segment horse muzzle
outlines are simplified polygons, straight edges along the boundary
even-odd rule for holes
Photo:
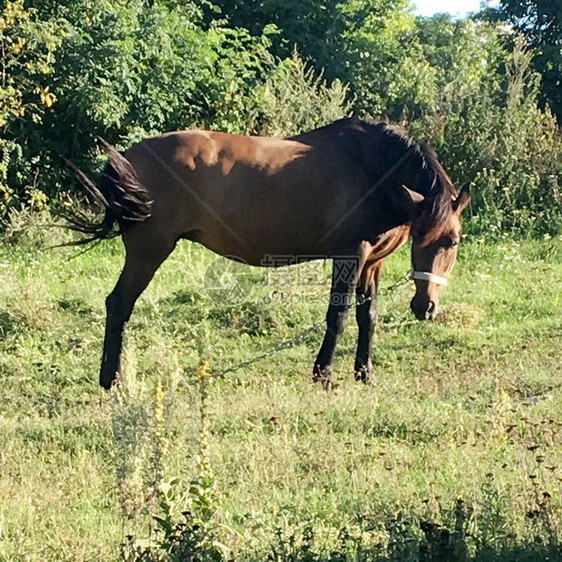
[[[438,302],[425,298],[420,298],[416,296],[412,300],[410,305],[411,309],[415,316],[419,320],[430,320],[434,319],[437,313],[438,309]]]

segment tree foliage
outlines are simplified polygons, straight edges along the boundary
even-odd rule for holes
[[[548,110],[544,111],[539,108],[540,76],[531,66],[532,55],[520,37],[511,52],[505,50],[493,27],[460,22],[456,24],[448,21],[449,33],[442,37],[441,46],[430,46],[429,58],[441,60],[434,110],[412,124],[418,134],[432,140],[453,178],[458,182],[472,180],[475,185],[473,207],[477,214],[471,225],[472,230],[489,233],[543,233],[559,231],[562,212],[562,142],[554,115]],[[450,57],[450,41],[463,55]]]
[[[103,164],[94,140],[98,135],[123,148],[143,138],[168,130],[199,127],[251,134],[292,135],[353,113],[362,116],[388,116],[437,145],[440,156],[455,180],[476,179],[475,209],[479,215],[473,226],[557,232],[562,229],[560,197],[562,151],[559,131],[549,108],[540,109],[540,97],[551,96],[547,74],[536,74],[537,60],[510,28],[481,21],[452,21],[449,17],[415,18],[407,0],[283,0],[206,0],[202,2],[171,0],[31,0],[24,6],[24,0],[0,1],[1,81],[0,88],[0,214],[13,205],[59,200],[76,184],[63,159],[70,158],[91,174]],[[504,0],[500,10],[510,9],[530,43],[539,46],[550,68],[557,67],[557,54],[545,46],[559,44],[558,15],[536,16],[515,9],[516,3]]]
[[[558,118],[559,122],[562,122],[562,0],[500,0],[498,8],[488,10],[486,16],[493,20],[502,20],[508,22],[526,37],[529,46],[534,48],[536,53],[533,59],[533,66],[542,76],[541,97],[544,103],[548,103]]]
[[[338,79],[349,85],[349,91],[354,99],[355,112],[374,116],[385,114],[395,117],[399,115],[406,104],[425,104],[428,96],[427,88],[431,78],[431,71],[422,56],[415,34],[416,21],[406,0],[323,0],[319,1],[275,0],[217,0],[218,10],[208,10],[206,18],[207,23],[224,19],[232,25],[246,27],[252,33],[260,33],[268,26],[274,26],[277,31],[272,40],[272,53],[280,58],[288,57],[296,47],[306,61],[329,80]]]
[[[21,147],[15,140],[19,135],[22,122],[27,120],[39,125],[46,110],[55,103],[56,97],[50,89],[48,77],[52,72],[53,52],[58,43],[56,24],[49,22],[36,21],[34,9],[25,9],[23,0],[6,1],[0,14],[0,129],[1,133],[0,142],[0,208],[10,202],[16,192],[8,183],[8,175],[11,159],[21,158]],[[33,196],[28,189],[24,196]]]

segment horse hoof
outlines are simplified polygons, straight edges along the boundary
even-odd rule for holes
[[[369,382],[372,378],[373,374],[372,368],[369,368],[368,366],[364,366],[358,369],[356,368],[354,375],[356,381],[365,383]]]
[[[321,383],[324,389],[329,390],[334,389],[337,385],[333,381],[333,373],[331,365],[321,368],[318,364],[314,367],[312,379],[314,383]]]
[[[116,369],[113,369],[104,367],[100,370],[99,383],[105,390],[110,390],[114,384],[115,385],[122,375],[122,371],[121,362],[119,361]]]
[[[114,375],[109,376],[101,374],[100,375],[99,382],[100,386],[104,388],[106,390],[110,390],[112,386],[116,383],[116,376]]]

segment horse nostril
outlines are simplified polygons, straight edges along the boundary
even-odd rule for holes
[[[436,303],[433,301],[429,301],[428,304],[426,313],[426,317],[427,319],[431,319],[435,315],[436,309]]]

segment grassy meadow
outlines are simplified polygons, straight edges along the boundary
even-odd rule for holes
[[[339,386],[331,392],[311,383],[311,371],[323,330],[313,331],[294,346],[214,381],[205,377],[205,361],[212,373],[253,357],[324,318],[329,286],[329,264],[315,263],[274,272],[250,268],[240,271],[193,243],[181,242],[138,302],[126,332],[125,381],[110,393],[100,390],[97,381],[104,325],[104,300],[117,278],[124,258],[120,240],[107,241],[80,255],[78,249],[44,249],[68,237],[64,232],[36,229],[18,233],[16,228],[0,243],[0,561],[71,561],[157,560],[138,553],[150,543],[164,547],[154,514],[176,523],[187,510],[204,553],[184,560],[561,560],[562,498],[562,238],[519,242],[472,239],[462,244],[451,282],[442,295],[440,315],[435,322],[417,323],[408,309],[414,287],[411,283],[380,296],[378,329],[374,348],[375,380],[367,386],[352,380],[357,328],[351,315],[334,364]],[[390,286],[410,267],[407,247],[387,259],[381,286]]]

